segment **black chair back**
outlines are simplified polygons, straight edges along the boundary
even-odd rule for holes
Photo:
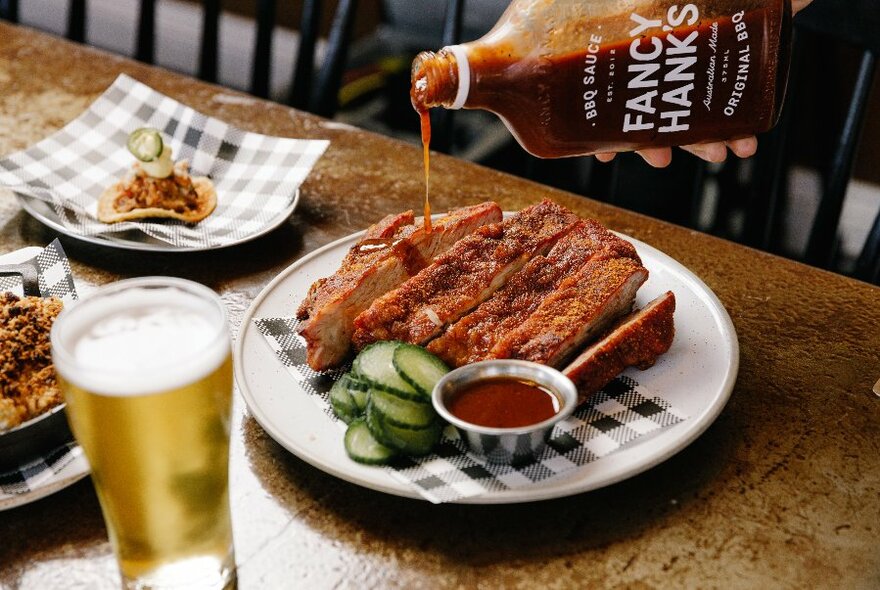
[[[288,102],[292,106],[324,116],[333,116],[338,106],[338,94],[345,66],[358,0],[338,0],[335,14],[330,28],[325,56],[320,70],[316,75],[314,61],[324,4],[323,0],[303,0],[299,45]],[[269,97],[273,33],[276,25],[277,0],[257,0],[256,13],[256,38],[249,90],[252,94],[265,98]],[[221,0],[202,0],[204,15],[202,25],[198,72],[199,79],[216,83],[218,70],[219,23],[221,11]],[[140,0],[135,56],[140,61],[153,64],[155,59],[155,40],[156,0]],[[73,41],[86,42],[87,0],[70,0],[67,31],[66,36]],[[0,0],[0,17],[18,23],[19,0]]]
[[[431,145],[432,149],[448,154],[452,149],[454,129],[454,110],[439,109],[432,109],[430,114],[432,131]],[[465,7],[465,0],[446,0],[446,11],[441,45],[446,46],[459,43],[461,39],[463,12]]]
[[[839,245],[838,228],[864,122],[871,88],[876,72],[876,61],[880,46],[880,7],[875,0],[855,0],[844,3],[833,0],[817,0],[796,17],[793,54],[791,88],[797,85],[799,74],[805,66],[801,50],[805,36],[815,36],[824,40],[831,39],[858,48],[860,56],[855,82],[845,106],[845,120],[838,130],[817,127],[817,141],[827,149],[822,159],[831,163],[822,171],[823,185],[819,205],[808,239],[803,261],[816,266],[834,269]],[[787,171],[788,138],[792,131],[792,113],[797,107],[790,91],[780,124],[762,141],[746,219],[746,243],[764,249],[773,249],[773,236],[777,234]],[[873,282],[878,282],[878,244],[880,240],[880,213],[858,260],[854,274],[858,277]]]

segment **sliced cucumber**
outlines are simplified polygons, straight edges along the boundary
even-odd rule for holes
[[[369,399],[370,394],[370,390],[348,390],[357,408],[358,413],[362,415],[365,410]]]
[[[351,373],[347,373],[340,378],[337,382],[342,384],[346,389],[353,402],[356,407],[357,414],[362,414],[365,410],[369,394],[369,385]]]
[[[370,398],[374,411],[379,412],[385,422],[402,428],[417,429],[424,428],[431,425],[438,417],[432,405],[403,399],[391,393],[374,388],[370,393]]]
[[[127,148],[136,158],[142,162],[151,162],[156,159],[162,154],[164,145],[160,132],[152,128],[139,128],[132,132],[129,136],[127,144]]]
[[[349,424],[356,418],[362,414],[363,410],[358,407],[345,382],[345,376],[336,381],[329,392],[329,397],[332,408],[337,417],[347,424]]]
[[[403,343],[395,341],[380,341],[368,346],[358,354],[353,363],[353,371],[361,378],[369,382],[372,387],[393,393],[403,398],[418,401],[426,398],[402,378],[395,369],[393,359],[395,350]]]
[[[346,379],[346,384],[350,391],[357,390],[365,391],[370,389],[370,384],[362,378],[353,370],[353,369],[342,377]]]
[[[346,451],[350,458],[357,462],[372,465],[384,464],[395,455],[395,451],[377,441],[373,436],[363,418],[359,418],[351,422],[344,436],[344,443]]]
[[[421,347],[409,344],[400,344],[394,351],[392,360],[394,368],[403,379],[426,397],[428,402],[435,385],[450,369],[437,357]]]
[[[432,422],[428,427],[417,429],[405,428],[392,424],[385,420],[381,412],[377,411],[372,399],[367,405],[366,416],[366,423],[369,430],[378,443],[390,448],[412,456],[419,456],[428,454],[439,440],[442,428],[439,421]]]

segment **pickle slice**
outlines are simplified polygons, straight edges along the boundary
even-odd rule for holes
[[[160,156],[164,147],[163,141],[160,132],[153,128],[140,128],[130,133],[127,144],[127,148],[136,158],[142,162],[152,162]]]

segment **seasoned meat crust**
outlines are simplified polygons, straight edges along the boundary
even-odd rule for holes
[[[546,256],[537,256],[511,277],[507,284],[489,299],[451,326],[441,335],[429,343],[427,349],[451,365],[456,367],[490,358],[490,352],[496,343],[528,318],[549,295],[568,277],[589,261],[607,258],[624,257],[639,261],[635,248],[628,242],[617,237],[595,220],[582,220],[552,248]]]
[[[548,200],[529,207],[501,223],[485,227],[460,241],[426,268],[398,288],[375,300],[370,307],[355,319],[354,346],[359,348],[378,340],[400,340],[416,344],[424,344],[440,333],[445,325],[455,321],[488,298],[501,287],[534,256],[546,253],[558,240],[575,226],[579,218],[569,210]]]
[[[643,369],[653,366],[659,356],[668,351],[671,346],[675,332],[673,318],[675,307],[675,295],[671,292],[666,292],[647,304],[643,309],[635,311],[621,321],[612,329],[582,353],[563,371],[575,384],[578,389],[579,403],[583,403],[592,395],[601,389],[624,369],[633,366]]]
[[[489,359],[522,359],[562,368],[579,384],[582,396],[596,390],[628,366],[647,366],[668,348],[673,336],[671,321],[675,300],[671,293],[620,322],[632,309],[637,291],[649,276],[633,245],[594,220],[582,219],[564,207],[545,199],[500,222],[500,208],[494,203],[458,210],[437,223],[435,232],[426,233],[411,211],[386,217],[372,227],[347,254],[336,274],[315,282],[297,312],[307,346],[309,366],[318,371],[341,365],[349,353],[377,340],[399,340],[424,346],[451,366],[458,366]],[[586,346],[590,353],[570,362]]]
[[[299,318],[308,318],[300,330],[307,344],[307,361],[312,368],[319,371],[338,366],[343,363],[350,349],[355,317],[381,296],[402,284],[442,252],[480,227],[500,221],[502,214],[497,204],[489,202],[455,210],[437,220],[431,232],[426,232],[420,220],[413,220],[412,213],[387,217],[369,230],[364,238],[354,245],[335,274],[314,284],[298,312]]]
[[[490,358],[508,358],[533,361],[557,367],[571,356],[576,350],[606,330],[616,319],[630,311],[638,288],[647,280],[648,272],[641,264],[629,258],[613,258],[590,261],[574,274],[566,278],[552,294],[546,298],[528,318],[496,343],[490,351]]]
[[[0,431],[9,429],[40,414],[61,403],[62,397],[57,385],[55,372],[51,361],[49,336],[52,324],[62,308],[62,302],[56,298],[25,297],[20,298],[11,293],[0,294]]]

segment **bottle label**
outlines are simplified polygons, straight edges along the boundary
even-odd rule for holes
[[[621,42],[619,34],[608,40],[600,25],[595,26],[588,34],[582,65],[581,103],[584,122],[594,137],[612,137],[619,134],[621,139],[636,144],[663,144],[686,143],[690,137],[705,138],[707,126],[712,126],[720,137],[746,134],[771,123],[775,85],[775,56],[768,55],[766,43],[768,9],[739,10],[722,16],[704,14],[697,2],[663,7],[654,12],[639,7],[628,15],[628,37]]]

